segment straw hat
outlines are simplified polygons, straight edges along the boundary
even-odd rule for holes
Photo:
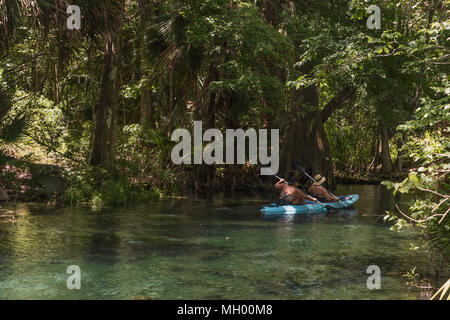
[[[321,176],[320,174],[316,175],[314,178],[315,182],[313,184],[318,186],[319,185],[323,184],[325,182],[326,178]]]

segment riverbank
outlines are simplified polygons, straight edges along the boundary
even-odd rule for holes
[[[214,180],[200,188],[194,180],[184,173],[174,174],[171,180],[163,183],[160,177],[155,176],[138,180],[132,176],[126,177],[121,174],[115,178],[99,169],[83,167],[60,166],[53,164],[25,163],[16,161],[14,165],[6,165],[1,170],[2,178],[0,187],[7,193],[9,201],[20,202],[38,202],[62,205],[90,205],[99,206],[103,203],[108,203],[114,205],[126,205],[133,202],[143,202],[154,199],[169,198],[192,195],[197,193],[212,194],[226,191],[231,192],[264,192],[273,191],[273,185],[276,179],[271,176],[258,176],[253,169],[243,168],[232,177],[225,177],[219,170]],[[356,175],[338,171],[335,176],[337,184],[360,184],[379,185],[383,180],[400,181],[406,177],[406,172],[402,175],[388,176],[375,173],[368,173],[364,176],[360,174]]]
[[[407,174],[397,175],[389,175],[373,174],[366,176],[351,176],[344,174],[340,173],[335,175],[336,183],[341,184],[360,184],[377,185],[381,183],[386,180],[397,182],[401,181],[407,177]]]

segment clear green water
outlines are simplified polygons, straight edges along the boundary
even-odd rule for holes
[[[271,201],[276,193],[267,194],[223,195],[209,199],[167,200],[131,208],[95,210],[80,208],[66,208],[53,211],[23,212],[15,223],[0,222],[0,299],[131,299],[142,296],[158,299],[418,299],[417,293],[406,289],[402,276],[414,263],[407,249],[415,235],[410,231],[398,233],[389,230],[378,216],[391,208],[393,203],[390,193],[379,186],[353,186],[340,186],[336,194],[359,193],[361,197],[354,210],[266,219],[258,213],[260,206]],[[78,265],[81,269],[81,290],[69,290],[66,286],[68,265]],[[374,264],[381,268],[381,290],[368,290],[366,268]]]

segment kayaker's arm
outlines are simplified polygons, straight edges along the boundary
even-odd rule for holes
[[[310,201],[317,202],[317,199],[306,194],[305,195],[305,199]]]
[[[339,199],[332,196],[331,195],[327,190],[327,194],[328,196],[326,198],[327,202],[335,202],[339,201]]]
[[[332,197],[328,191],[323,186],[319,186],[311,185],[308,189],[308,191],[309,193],[326,200],[326,202],[333,202],[338,201],[333,197]]]
[[[319,187],[323,189],[322,193],[322,197],[328,202],[335,202],[340,200],[338,199],[337,199],[330,194],[327,189],[321,186]]]
[[[283,179],[281,179],[275,184],[275,188],[280,189],[284,188],[283,187],[286,183],[287,182]]]
[[[305,199],[307,200],[314,201],[314,202],[318,200],[304,193],[300,190],[296,188],[295,191],[297,200],[293,203],[296,204],[304,204]]]

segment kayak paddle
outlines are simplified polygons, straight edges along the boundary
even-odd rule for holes
[[[323,206],[327,209],[335,209],[334,207],[328,206],[320,202],[321,201],[316,200],[316,202]],[[278,177],[280,176],[274,175],[277,179],[281,180],[283,178]],[[287,183],[286,180],[285,183]]]
[[[304,168],[300,166],[293,161],[294,166],[301,171],[309,178],[313,181],[315,182],[315,179],[310,176],[304,169]],[[330,195],[336,199],[347,208],[349,207],[344,203],[337,197],[334,194],[327,190]]]

